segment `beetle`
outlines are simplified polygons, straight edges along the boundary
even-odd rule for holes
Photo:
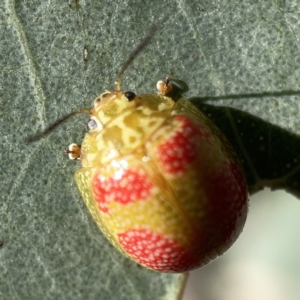
[[[123,92],[120,87],[122,75],[133,60],[150,41],[156,31],[155,27],[130,57],[119,74],[114,91],[106,91],[96,97],[90,110],[85,109],[71,114],[55,123],[52,128],[73,114],[84,112],[89,113],[88,129],[81,146],[74,143],[65,151],[71,159],[80,159],[82,168],[76,171],[75,179],[84,201],[93,218],[103,233],[114,246],[127,257],[149,269],[161,272],[185,272],[203,266],[226,251],[235,241],[242,230],[247,216],[248,204],[247,186],[239,163],[233,150],[222,133],[203,113],[198,110],[186,99],[180,99],[176,102],[167,96],[172,87],[169,79],[157,84],[158,94],[147,94],[137,95],[131,91]]]

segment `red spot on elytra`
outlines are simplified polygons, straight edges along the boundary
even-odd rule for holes
[[[196,159],[198,154],[197,152],[198,148],[197,143],[199,142],[199,138],[205,138],[206,142],[208,142],[211,135],[207,130],[199,125],[199,124],[184,116],[179,116],[175,118],[175,122],[180,122],[179,126],[174,131],[167,139],[166,141],[159,145],[157,149],[158,153],[158,158],[162,165],[164,170],[165,171],[171,174],[183,173],[188,165],[192,163]]]
[[[167,272],[182,272],[189,269],[197,264],[197,258],[187,252],[187,250],[174,239],[169,237],[163,236],[147,229],[132,229],[118,235],[119,241],[126,252],[134,258],[134,260],[148,268],[158,271]]]
[[[124,170],[118,171],[117,176],[108,177],[104,177],[98,174],[94,177],[93,184],[93,188],[94,196],[99,208],[102,212],[109,213],[109,203],[112,201],[125,205],[138,201],[148,199],[151,194],[151,190],[154,186],[145,173],[133,168],[134,169]]]
[[[210,177],[207,182],[207,194],[210,201],[210,206],[213,208],[212,213],[212,220],[218,228],[220,238],[221,236],[225,247],[224,251],[231,246],[238,236],[241,230],[244,225],[247,214],[247,205],[248,201],[247,192],[247,187],[242,173],[236,163],[232,162],[226,162],[218,173]]]

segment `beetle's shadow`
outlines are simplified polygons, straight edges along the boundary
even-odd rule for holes
[[[284,91],[262,92],[258,93],[240,94],[232,94],[216,96],[194,97],[188,98],[191,100],[197,101],[201,103],[201,102],[221,100],[232,100],[236,99],[257,98],[272,97],[295,96],[300,95],[300,91],[298,89],[297,91],[293,90],[282,90]],[[187,83],[185,81],[173,79],[171,81],[172,85],[173,83],[173,87],[172,91],[167,95],[170,97],[175,101],[177,101],[181,98],[185,97],[183,94],[189,91],[189,87]]]
[[[175,79],[171,79],[172,88],[171,92],[166,95],[171,98],[175,101],[175,102],[179,100],[179,99],[184,97],[183,94],[189,91],[189,87],[187,83],[184,81]]]

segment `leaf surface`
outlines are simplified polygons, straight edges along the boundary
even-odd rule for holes
[[[296,4],[292,1],[253,1],[249,3],[238,1],[206,1],[200,4],[196,1],[140,1],[126,0],[118,1],[56,0],[44,1],[32,0],[22,1],[4,0],[0,5],[0,65],[1,161],[0,240],[3,244],[0,248],[0,299],[7,299],[168,299],[178,298],[185,279],[184,275],[159,274],[144,269],[124,258],[107,242],[91,219],[75,185],[73,175],[79,165],[67,160],[63,155],[63,149],[72,142],[81,143],[86,129],[86,116],[80,116],[69,121],[44,139],[29,145],[24,144],[25,138],[44,129],[65,114],[83,107],[89,107],[96,96],[105,90],[111,90],[122,65],[153,23],[158,22],[161,27],[150,46],[138,57],[126,73],[122,83],[123,89],[143,93],[155,92],[155,83],[167,75],[188,83],[189,89],[185,97],[202,97],[299,90],[300,75],[299,22]],[[226,105],[255,115],[290,132],[299,133],[300,97],[296,94],[252,99],[234,99],[215,101],[215,105]],[[258,132],[253,130],[253,145],[261,145]],[[88,51],[88,61],[83,58],[84,45]],[[266,128],[265,137],[271,136],[273,129]],[[293,147],[296,141],[284,138]],[[268,149],[274,149],[275,145],[268,145]],[[281,160],[284,166],[289,161]],[[269,167],[274,162],[268,161]]]

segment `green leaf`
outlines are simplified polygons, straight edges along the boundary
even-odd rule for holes
[[[253,1],[249,3],[238,1],[208,1],[202,4],[192,0],[180,1],[89,1],[85,0],[17,1],[4,0],[0,5],[0,57],[1,159],[0,240],[3,244],[0,248],[0,299],[174,299],[178,298],[186,276],[161,274],[146,270],[124,258],[109,245],[91,219],[75,185],[73,175],[79,166],[63,157],[63,149],[72,142],[81,143],[85,130],[86,116],[74,118],[40,141],[29,145],[24,144],[25,138],[39,132],[61,117],[82,107],[89,107],[96,96],[107,89],[112,89],[114,81],[124,62],[155,21],[161,28],[150,45],[134,62],[124,76],[122,88],[140,93],[155,92],[155,83],[167,75],[173,78],[187,82],[190,89],[185,96],[195,97],[272,92],[287,90],[299,91],[300,71],[299,67],[300,55],[298,50],[299,30],[297,11],[293,2],[269,1]],[[253,114],[294,133],[299,131],[299,97],[286,95],[254,99],[226,100],[227,105]],[[88,60],[84,61],[83,55],[84,45],[88,50]],[[276,147],[269,143],[268,150]]]

